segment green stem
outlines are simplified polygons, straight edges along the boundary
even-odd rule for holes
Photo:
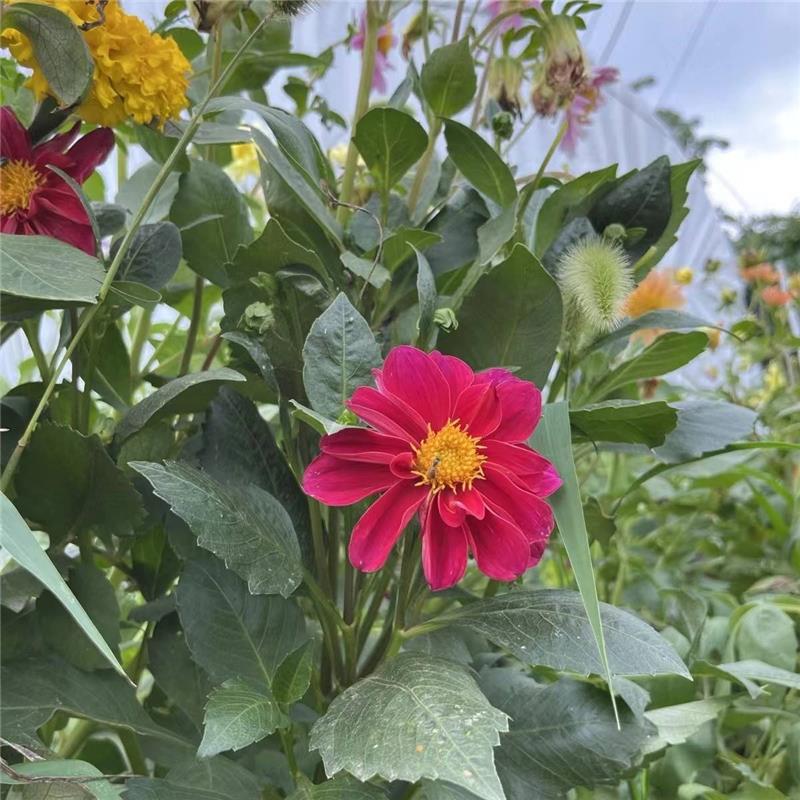
[[[378,34],[380,26],[379,13],[377,2],[368,0],[366,4],[366,20],[364,42],[362,53],[361,70],[354,114],[351,130],[355,130],[357,124],[368,108],[374,71]],[[351,203],[358,159],[358,151],[351,137],[348,147],[339,200],[343,203]],[[340,204],[337,211],[337,217],[340,223],[344,223],[350,213],[348,208]]]
[[[66,759],[73,758],[79,751],[86,740],[94,731],[97,727],[97,723],[93,721],[80,719],[82,720],[75,720],[69,729],[59,735],[59,743],[57,748],[57,752],[60,757]]]
[[[525,211],[533,196],[549,163],[567,131],[568,123],[566,118],[561,125],[542,162],[533,180],[521,191],[519,205],[517,213],[518,226],[523,219]]]
[[[293,780],[296,784],[300,771],[294,751],[294,736],[291,727],[287,728],[279,728],[279,734],[284,754],[286,757],[288,766]]]
[[[203,313],[203,301],[204,277],[197,275],[195,281],[192,313],[185,346],[182,357],[179,372],[179,376],[183,376],[188,373],[194,351]]]
[[[121,728],[118,731],[119,738],[124,748],[129,761],[132,772],[136,774],[145,776],[149,774],[144,756],[136,734],[131,729]]]
[[[37,365],[42,381],[47,381],[49,376],[49,365],[40,344],[39,337],[39,322],[31,319],[24,321],[22,325],[24,333],[27,339]]]
[[[59,377],[106,298],[117,273],[141,224],[178,159],[182,155],[201,123],[206,107],[226,83],[241,58],[272,17],[270,12],[259,22],[228,63],[219,78],[211,87],[206,96],[197,108],[177,143],[165,161],[145,196],[110,265],[98,294],[98,302],[85,313],[78,328],[60,361],[54,370],[38,404],[15,448],[0,479],[0,491],[6,492],[23,453],[27,446],[52,395]]]
[[[152,314],[152,309],[139,309],[140,312],[132,343],[130,358],[130,369],[131,375],[134,380],[138,379],[139,375],[139,367],[144,346],[148,339],[151,326]]]
[[[412,186],[409,192],[407,204],[409,211],[414,218],[415,211],[423,185],[426,174],[435,150],[435,144],[442,126],[441,120],[437,117],[431,124],[429,135],[428,145],[417,166]]]

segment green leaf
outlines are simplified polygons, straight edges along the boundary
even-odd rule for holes
[[[651,753],[660,750],[669,745],[682,744],[696,734],[700,728],[708,722],[715,719],[728,702],[728,697],[714,697],[660,708],[645,712],[644,717],[656,727],[657,733],[646,742],[645,753]]]
[[[444,133],[449,156],[470,184],[503,208],[510,205],[517,199],[517,191],[514,178],[509,168],[495,150],[481,137],[467,126],[447,118],[444,122]]]
[[[280,710],[275,700],[262,688],[257,688],[245,681],[237,679],[230,679],[211,692],[206,708],[204,732],[198,751],[198,758],[208,758],[228,750],[239,750],[262,739],[278,728],[288,725],[288,719]]]
[[[406,173],[420,159],[428,144],[428,137],[421,125],[410,115],[402,111],[388,107],[378,107],[370,110],[359,120],[355,128],[353,141],[367,166],[377,178],[379,188],[385,195],[397,184]]]
[[[68,244],[46,236],[16,235],[1,233],[0,238],[0,251],[3,260],[2,283],[2,293],[18,297],[54,301],[55,305],[49,302],[47,307],[58,307],[63,303],[75,302],[91,304],[95,302],[105,275],[103,267],[99,260]]]
[[[417,260],[417,278],[416,282],[417,290],[419,313],[417,324],[418,340],[423,348],[427,348],[431,340],[434,330],[434,317],[438,303],[435,279],[428,262],[424,255],[415,248]]]
[[[221,368],[187,375],[172,380],[134,406],[130,410],[118,423],[116,433],[119,441],[123,441],[150,423],[167,416],[201,411],[205,408],[221,386],[229,383],[245,381],[245,377],[229,368]]]
[[[481,674],[481,687],[493,705],[510,715],[509,732],[501,735],[501,745],[496,754],[497,766],[508,800],[547,800],[564,797],[568,790],[577,786],[592,788],[603,785],[616,785],[623,775],[637,763],[649,726],[638,721],[627,711],[622,714],[619,727],[607,695],[589,684],[563,679],[551,685],[541,686],[523,674],[510,669],[488,669]]]
[[[587,349],[587,353],[621,339],[628,338],[637,331],[650,329],[683,331],[717,327],[691,314],[679,310],[667,309],[661,309],[648,312],[622,325],[611,332],[597,339]]]
[[[421,90],[428,105],[435,115],[443,117],[452,117],[467,106],[474,96],[477,86],[475,67],[470,51],[469,40],[465,38],[456,43],[444,46],[433,51],[422,68],[420,79]]]
[[[661,156],[641,171],[635,171],[619,179],[614,187],[602,197],[589,213],[589,217],[596,231],[602,233],[608,225],[615,223],[622,224],[626,229],[644,228],[647,233],[633,245],[626,248],[634,262],[657,242],[666,229],[672,214],[671,179],[671,166],[667,156]]]
[[[51,759],[17,764],[13,766],[14,771],[21,776],[35,781],[47,778],[66,778],[71,779],[87,777],[96,779],[81,784],[76,782],[62,783],[56,781],[26,782],[0,772],[0,784],[19,786],[19,792],[12,790],[6,797],[10,800],[79,800],[90,797],[100,800],[116,800],[122,796],[123,786],[113,785],[107,780],[95,780],[104,774],[93,764],[78,760]]]
[[[769,603],[764,602],[756,604],[742,615],[736,626],[735,641],[737,656],[744,661],[760,661],[788,671],[794,671],[796,664],[798,643],[793,620],[785,611]]]
[[[697,677],[714,677],[729,681],[735,682],[743,686],[754,700],[766,692],[757,684],[776,685],[796,690],[800,689],[800,675],[765,663],[757,660],[745,660],[714,665],[704,661],[698,661],[693,664],[693,674]]]
[[[598,603],[594,618],[602,617],[602,627],[609,667],[605,667],[596,645],[597,639],[580,594],[573,590],[554,590],[515,591],[448,612],[435,619],[440,623],[479,633],[527,664],[583,674],[630,676],[675,674],[688,677],[689,672],[670,644],[648,625],[630,613],[604,603]]]
[[[97,435],[87,437],[70,428],[49,422],[39,425],[21,459],[15,481],[19,511],[28,518],[42,525],[55,543],[77,532],[94,532],[109,542],[111,536],[131,536],[143,516],[143,504],[140,496],[122,470],[116,467]]]
[[[361,258],[346,250],[341,256],[341,260],[343,264],[348,271],[361,278],[377,289],[380,289],[392,280],[390,272],[373,258]]]
[[[286,656],[307,640],[304,616],[295,604],[278,596],[250,595],[245,582],[215,558],[195,558],[187,563],[177,589],[177,606],[187,643],[196,662],[206,670],[216,683],[235,677],[269,686],[275,672]]]
[[[361,782],[343,772],[331,779],[319,784],[313,784],[307,780],[302,780],[296,791],[290,795],[289,800],[386,800],[386,794],[384,790],[372,784]]]
[[[605,397],[620,387],[638,380],[661,376],[684,366],[705,350],[708,344],[708,336],[702,332],[696,331],[687,333],[671,332],[661,335],[640,353],[625,361],[600,380],[592,390],[592,397]]]
[[[415,653],[403,653],[389,661],[337,697],[311,730],[310,748],[319,750],[328,776],[345,769],[361,780],[368,780],[376,774],[388,780],[416,781],[423,777],[445,780],[468,789],[484,800],[505,800],[494,766],[493,749],[499,742],[498,732],[508,730],[507,716],[489,704],[468,672],[456,663]]]
[[[313,667],[313,644],[309,641],[288,655],[278,668],[272,682],[272,691],[275,698],[279,703],[289,704],[299,701],[305,694],[310,684]]]
[[[115,201],[118,205],[126,209],[132,216],[136,214],[140,208],[147,192],[153,184],[161,166],[154,162],[148,162],[133,173],[123,184],[118,191]],[[170,214],[170,208],[179,189],[179,174],[173,171],[167,177],[145,215],[144,223],[151,223],[161,221]]]
[[[124,800],[234,800],[229,790],[222,788],[218,791],[190,786],[182,785],[166,779],[140,778],[133,778],[126,782]],[[235,795],[236,800],[256,800],[257,796]]]
[[[251,359],[270,390],[277,394],[279,390],[273,366],[265,348],[259,339],[252,335],[237,331],[228,331],[221,334],[223,339],[244,349]]]
[[[670,431],[674,429],[678,420],[678,412],[664,401],[642,403],[637,401],[619,400],[612,400],[570,411],[570,422],[573,429],[573,437],[576,441],[636,443],[640,443],[652,448],[662,445]]]
[[[142,595],[149,600],[154,600],[161,596],[169,589],[179,570],[179,560],[169,545],[163,527],[156,526],[146,533],[137,535],[131,549],[131,572]]]
[[[51,649],[79,668],[87,671],[109,666],[106,657],[98,651],[91,638],[83,633],[81,627],[56,596],[48,592],[43,594],[37,601],[36,607],[39,615],[41,632],[45,641]],[[116,658],[121,640],[119,610],[115,590],[101,570],[91,564],[79,564],[71,572],[68,583],[69,588],[95,625]]]
[[[441,241],[432,246],[425,254],[435,275],[439,276],[459,269],[473,262],[479,252],[478,230],[490,217],[485,203],[478,192],[471,189],[463,188],[457,191],[452,201],[444,206],[428,225],[428,231],[439,236]]]
[[[79,102],[90,87],[94,71],[94,64],[83,36],[67,15],[53,7],[38,3],[16,3],[3,10],[3,27],[15,28],[31,42],[34,56],[48,84],[49,89],[63,108]]]
[[[143,284],[129,281],[115,281],[111,284],[110,291],[110,298],[116,301],[116,305],[136,305],[151,311],[161,302],[162,296],[159,292]]]
[[[341,424],[322,415],[291,399],[290,403],[293,407],[293,416],[301,420],[315,430],[321,435],[332,434],[351,426]]]
[[[401,226],[385,239],[382,247],[381,258],[383,265],[389,272],[393,272],[406,261],[414,256],[414,248],[423,251],[441,241],[441,237],[436,233],[416,228]],[[374,257],[374,251],[369,254]]]
[[[252,239],[252,231],[249,223],[247,206],[244,199],[226,173],[216,165],[206,160],[193,160],[190,172],[181,174],[179,188],[171,207],[170,218],[181,230],[183,256],[193,271],[220,286],[228,286],[229,279],[224,266],[232,261],[238,247],[249,243]]]
[[[182,256],[182,244],[180,231],[173,223],[165,221],[149,225],[144,225],[137,230],[128,249],[117,274],[117,279],[122,281],[137,282],[155,290],[161,290],[174,276]],[[111,258],[116,255],[121,239],[112,245]]]
[[[261,416],[253,402],[227,387],[223,387],[208,409],[203,429],[203,447],[199,455],[200,465],[207,474],[224,485],[240,486],[249,483],[263,489],[276,499],[289,515],[304,554],[310,547],[310,527],[308,502],[273,435],[269,426]]]
[[[668,434],[664,443],[654,451],[662,461],[676,463],[696,458],[704,453],[722,449],[732,443],[752,435],[757,413],[749,408],[730,403],[706,400],[688,400],[671,403],[672,407],[677,410],[677,425],[673,431]]]
[[[442,350],[465,359],[476,370],[498,366],[519,367],[518,376],[543,387],[554,359],[561,331],[562,304],[558,286],[527,248],[517,243],[508,259],[495,267],[477,283],[458,312],[459,328],[441,341]]]
[[[516,228],[517,202],[513,203],[482,224],[477,231],[480,264],[489,264],[498,252],[512,237]]]
[[[47,555],[43,550],[19,513],[5,495],[0,495],[0,521],[0,545],[18,564],[41,582],[59,601],[106,659],[121,675],[125,676],[125,672],[99,630],[79,602]]]
[[[336,420],[341,413],[347,400],[357,387],[372,383],[371,370],[381,364],[380,350],[368,324],[343,293],[339,293],[331,305],[313,322],[303,348],[303,382],[313,410]]]
[[[179,462],[167,462],[163,465],[146,462],[130,462],[129,466],[137,471],[149,481],[156,495],[169,504],[172,511],[186,523],[197,537],[198,544],[224,560],[227,566],[245,580],[251,593],[290,595],[302,580],[299,547],[292,523],[286,511],[274,497],[252,484],[222,485],[202,472]]]
[[[82,672],[56,656],[16,661],[3,666],[0,684],[4,737],[11,741],[38,749],[42,745],[35,731],[51,718],[54,712],[60,710],[72,715],[94,720],[112,726],[125,728],[184,747],[186,743],[183,739],[153,722],[138,702],[134,687],[125,679],[110,671]]]

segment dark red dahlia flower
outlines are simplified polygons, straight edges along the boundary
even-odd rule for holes
[[[346,405],[371,427],[345,429],[321,439],[321,454],[308,466],[302,483],[307,494],[330,506],[350,505],[376,493],[381,493],[353,528],[348,554],[353,565],[367,573],[381,568],[407,524],[418,512],[422,531],[422,562],[426,579],[433,590],[448,588],[461,580],[471,551],[479,569],[493,580],[512,581],[540,560],[554,525],[552,511],[543,499],[560,487],[561,480],[552,464],[526,444],[541,416],[541,395],[536,386],[500,368],[476,374],[464,361],[435,352],[427,353],[405,345],[391,350],[382,369],[374,371],[377,388],[360,387]]]
[[[90,254],[95,254],[96,245],[89,217],[80,199],[73,190],[49,165],[54,165],[81,185],[106,158],[114,145],[114,133],[108,128],[96,129],[72,144],[77,136],[80,123],[64,134],[59,134],[40,144],[32,146],[27,132],[9,107],[1,107],[0,116],[0,232],[27,235],[35,234],[50,236],[68,243]]]

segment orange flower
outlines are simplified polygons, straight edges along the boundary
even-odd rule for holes
[[[665,309],[681,309],[685,303],[685,298],[680,286],[676,281],[673,270],[661,270],[650,272],[627,297],[625,309],[627,314],[633,318],[639,317],[650,311]]]
[[[770,285],[761,290],[761,298],[764,303],[771,307],[781,307],[791,302],[794,296],[791,291],[786,291],[775,285]]]
[[[764,262],[759,264],[742,269],[741,274],[742,278],[749,283],[762,283],[770,285],[777,284],[780,279],[779,274],[771,264]]]

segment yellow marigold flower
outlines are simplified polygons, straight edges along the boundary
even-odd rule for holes
[[[643,315],[648,312],[663,309],[681,309],[685,303],[685,298],[680,286],[675,279],[674,273],[670,270],[653,270],[645,277],[628,297],[626,303],[626,311],[629,316],[635,318]]]
[[[84,0],[48,0],[47,4],[63,12],[77,25],[101,22],[83,34],[94,62],[94,78],[88,94],[75,112],[85,121],[111,127],[130,117],[137,123],[146,124],[156,121],[163,125],[166,120],[177,117],[188,104],[186,97],[190,65],[174,40],[152,33],[140,18],[124,13],[117,0],[108,0],[102,21],[95,3]],[[27,84],[39,100],[49,94],[48,84],[34,56],[32,47],[26,36],[11,28],[2,31],[1,44],[10,50],[20,64],[34,71]]]
[[[257,176],[260,171],[260,167],[258,154],[258,150],[252,142],[231,145],[232,161],[225,169],[235,181],[243,181],[253,176]]]
[[[683,285],[688,285],[692,283],[693,279],[693,272],[692,268],[687,266],[688,267],[681,267],[675,271],[675,279],[678,284]]]

